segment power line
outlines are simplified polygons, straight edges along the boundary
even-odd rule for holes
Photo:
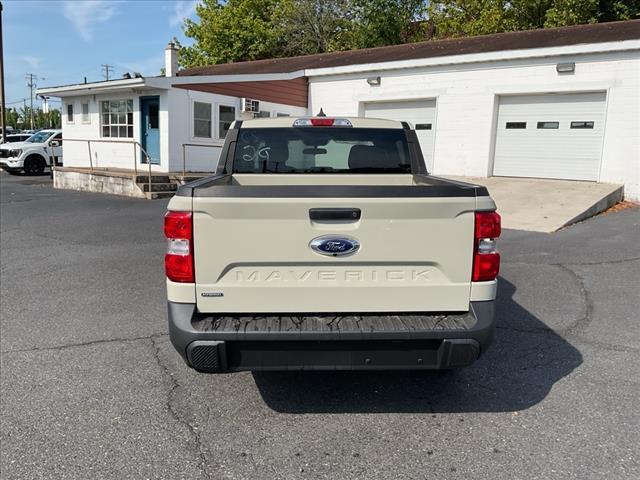
[[[113,72],[113,66],[108,64],[102,64],[101,66],[103,75],[106,81],[108,81],[110,76]]]

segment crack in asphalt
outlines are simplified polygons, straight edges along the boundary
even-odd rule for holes
[[[104,339],[77,343],[73,343],[48,347],[39,347],[20,349],[12,349],[0,351],[0,354],[23,353],[42,351],[57,351],[69,348],[89,346],[109,343],[126,342],[133,342],[169,336],[165,333],[158,333],[150,335],[137,337],[122,338]]]
[[[502,265],[513,265],[536,266],[544,265],[545,266],[558,266],[562,267],[567,265],[576,266],[593,266],[613,264],[618,264],[632,262],[640,260],[640,256],[634,257],[616,260],[605,261],[595,262],[552,262],[548,263],[540,262],[527,262],[521,261],[505,262],[501,262]]]
[[[582,300],[582,307],[581,312],[573,323],[564,329],[559,330],[559,332],[574,336],[588,327],[591,322],[593,309],[593,303],[590,294],[585,285],[583,278],[572,269],[563,264],[557,264],[554,266],[558,267],[570,275],[576,284]]]
[[[170,380],[171,386],[167,394],[167,398],[165,404],[167,410],[176,421],[186,427],[194,441],[194,450],[199,459],[199,467],[205,479],[209,479],[213,478],[208,471],[207,464],[207,459],[199,432],[189,421],[182,417],[179,409],[175,408],[172,402],[175,393],[181,386],[169,369],[160,358],[160,348],[156,341],[155,337],[150,337],[149,339],[153,348],[154,357],[158,365],[167,378]],[[208,409],[208,415],[211,415]]]
[[[640,352],[638,348],[612,344],[595,340],[586,339],[581,334],[589,325],[592,321],[593,305],[590,292],[586,287],[583,278],[569,266],[587,266],[611,264],[617,264],[638,261],[640,257],[633,257],[627,259],[614,261],[578,263],[539,263],[515,262],[506,262],[506,264],[532,266],[536,265],[553,266],[558,267],[569,274],[574,281],[579,291],[582,302],[581,312],[573,322],[567,327],[555,330],[549,327],[545,327],[534,329],[523,329],[500,325],[496,325],[496,329],[508,330],[521,333],[538,334],[546,334],[551,332],[595,348],[620,352],[628,352],[633,353]]]

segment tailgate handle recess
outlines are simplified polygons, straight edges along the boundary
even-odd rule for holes
[[[310,220],[323,222],[332,221],[350,221],[352,222],[360,220],[361,216],[361,210],[358,208],[311,208],[309,211],[309,216]]]

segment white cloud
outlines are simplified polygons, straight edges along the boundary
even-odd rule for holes
[[[179,0],[174,3],[172,11],[169,20],[169,24],[173,27],[182,24],[185,18],[192,16],[195,12],[198,0]]]
[[[64,2],[64,15],[71,23],[76,30],[85,41],[90,41],[93,37],[93,31],[96,26],[109,20],[115,15],[118,2],[105,0],[73,0]]]
[[[22,56],[21,58],[24,63],[28,65],[31,69],[37,70],[40,66],[41,62],[40,58],[32,56]]]

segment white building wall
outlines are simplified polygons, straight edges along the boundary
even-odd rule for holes
[[[168,145],[165,132],[168,128],[168,121],[166,109],[167,95],[165,90],[145,90],[143,94],[124,92],[68,97],[62,98],[63,161],[64,166],[71,167],[81,167],[133,169],[137,165],[138,169],[148,169],[147,165],[141,163],[140,147],[136,147],[136,152],[134,156],[134,142],[140,143],[141,139],[140,112],[140,96],[160,96],[160,120],[161,138],[160,143],[161,161],[160,165],[152,165],[152,171],[167,171],[168,161]],[[106,100],[121,100],[133,99],[133,138],[106,138],[101,136],[100,102]],[[82,103],[89,103],[89,122],[82,122]],[[70,102],[74,105],[74,122],[67,122],[67,106]],[[89,158],[89,147],[86,140],[91,140],[90,150],[91,154],[91,162]]]
[[[419,99],[436,99],[437,110],[435,128],[434,173],[444,175],[491,176],[498,99],[500,95],[537,94],[560,92],[584,92],[603,91],[607,93],[607,120],[599,181],[624,184],[626,198],[640,200],[640,55],[637,51],[554,56],[536,59],[507,60],[413,68],[311,77],[309,107],[315,113],[322,107],[327,115],[362,115],[364,102]],[[575,74],[557,74],[556,63],[576,61]],[[366,77],[381,75],[381,86],[368,86]]]
[[[217,138],[218,117],[217,110],[218,104],[236,107],[236,118],[251,118],[250,114],[241,114],[239,98],[182,89],[174,88],[166,90],[144,90],[138,93],[130,91],[81,96],[62,97],[63,160],[64,166],[73,167],[116,168],[132,170],[136,167],[143,172],[148,172],[148,164],[143,164],[139,146],[134,156],[134,142],[141,143],[140,106],[140,97],[159,96],[160,102],[159,120],[160,136],[160,165],[152,165],[153,172],[181,172],[183,167],[183,144],[194,144],[185,147],[185,170],[195,172],[210,172],[215,171],[224,140]],[[104,100],[133,99],[133,138],[102,138],[101,131],[100,102]],[[193,101],[209,103],[213,105],[213,138],[199,138],[194,136],[193,127]],[[305,115],[307,110],[303,108],[265,102],[261,102],[261,109],[268,111],[274,116],[278,113],[293,115]],[[89,122],[82,122],[82,103],[89,103]],[[74,105],[74,122],[67,122],[66,110],[69,103]],[[91,140],[91,162],[89,158],[89,148],[86,140]]]
[[[215,170],[222,146],[224,141],[215,138],[215,124],[217,120],[215,113],[219,104],[238,107],[236,98],[219,95],[181,89],[170,89],[168,97],[168,108],[171,114],[171,124],[167,137],[169,145],[169,162],[171,171],[183,171],[183,144],[194,144],[184,147],[185,170],[193,172],[211,172]],[[194,137],[193,126],[193,105],[195,101],[213,104],[212,121],[213,139]]]
[[[253,115],[240,112],[241,104],[241,98],[175,88],[169,91],[169,110],[172,115],[169,134],[169,154],[171,171],[181,172],[184,164],[185,171],[198,172],[211,172],[216,170],[224,140],[219,136],[218,125],[218,105],[232,106],[236,108],[236,119],[250,119]],[[193,106],[194,102],[212,103],[213,113],[212,138],[194,137]],[[281,104],[260,101],[260,110],[269,111],[273,117],[278,113],[282,113],[290,115],[305,115],[308,109]]]

